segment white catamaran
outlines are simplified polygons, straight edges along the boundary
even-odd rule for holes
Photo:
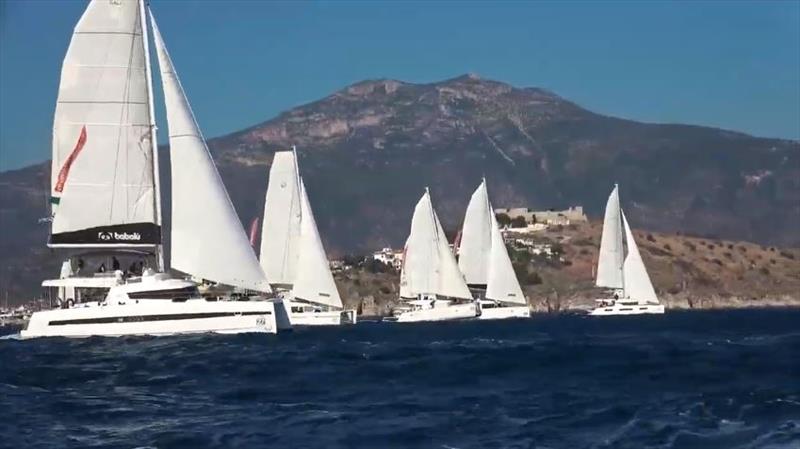
[[[400,322],[437,321],[473,318],[478,315],[478,307],[472,297],[458,266],[437,216],[432,205],[428,188],[416,205],[411,224],[410,234],[405,244],[400,286],[400,299],[406,304],[396,308],[388,320]]]
[[[620,207],[618,188],[616,184],[608,199],[605,212],[597,270],[596,285],[613,290],[613,298],[597,299],[598,306],[589,313],[595,316],[645,314],[663,314],[665,309],[658,299],[625,216]],[[624,253],[623,243],[627,243],[627,257]],[[625,236],[623,241],[623,226]]]
[[[299,174],[295,149],[275,153],[270,171],[265,202],[260,259],[264,271],[289,307],[289,314],[292,325],[308,326],[313,325],[336,325],[356,322],[356,310],[344,310],[315,221],[303,181]]]
[[[524,318],[530,316],[530,310],[515,273],[489,199],[485,179],[482,182],[473,194],[467,208],[459,246],[459,257],[458,264],[468,285],[477,295],[480,308],[480,319]]]
[[[71,262],[63,265],[61,279],[44,281],[42,285],[59,288],[61,308],[34,313],[20,337],[154,335],[206,332],[277,332],[275,303],[268,301],[218,301],[201,298],[196,281],[172,277],[164,265],[158,163],[146,9],[142,0],[92,0],[76,26],[62,68],[54,122],[52,170],[52,224],[49,247],[114,252],[133,249],[155,251],[156,269],[148,267],[136,276],[118,271],[86,275],[85,271],[73,272]],[[252,292],[269,293],[271,288],[251,248],[199,130],[152,14],[150,18],[160,67],[168,123],[171,157],[171,268],[184,274]],[[108,292],[93,301],[82,301],[81,290]]]

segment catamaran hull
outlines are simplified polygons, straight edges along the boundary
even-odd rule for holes
[[[520,318],[530,318],[530,309],[526,306],[510,306],[508,307],[502,307],[482,308],[480,316],[478,318],[482,320],[507,319]]]
[[[454,304],[426,309],[421,309],[402,312],[387,320],[400,323],[432,321],[442,321],[457,320],[475,318],[478,312],[477,307],[475,303],[468,303],[464,304]]]
[[[292,313],[291,318],[292,326],[336,326],[341,324],[341,313],[338,311],[332,311],[316,312],[311,311],[307,312]]]
[[[343,311],[326,311],[316,312],[312,311],[300,312],[294,312],[291,316],[291,322],[292,326],[336,326],[346,324],[356,324],[357,318],[355,310],[347,310]]]
[[[27,328],[20,333],[21,338],[54,337],[127,336],[147,335],[152,336],[204,333],[276,333],[278,328],[275,316],[275,305],[269,301],[207,301],[203,299],[192,299],[181,302],[166,300],[144,300],[121,301],[104,305],[96,303],[83,304],[70,308],[36,312],[32,315]]]
[[[646,314],[665,314],[665,306],[660,304],[655,305],[651,304],[639,305],[623,305],[615,304],[611,306],[604,306],[598,307],[592,310],[588,315],[595,316],[633,315]]]

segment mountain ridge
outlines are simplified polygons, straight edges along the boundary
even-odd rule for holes
[[[413,207],[426,185],[431,187],[434,204],[446,229],[459,227],[470,194],[485,175],[494,207],[562,208],[582,204],[590,216],[599,217],[613,182],[620,182],[623,205],[634,227],[782,246],[800,246],[800,142],[784,139],[760,138],[743,133],[694,125],[643,123],[595,113],[542,88],[522,88],[468,74],[438,82],[417,84],[390,79],[365,80],[345,87],[317,101],[293,108],[261,123],[207,141],[243,224],[262,214],[268,171],[274,151],[297,145],[300,166],[326,247],[331,253],[362,252],[386,246],[402,246]],[[1,256],[5,272],[1,279],[17,279],[23,262],[46,265],[46,226],[35,221],[48,215],[49,163],[44,163],[0,173]],[[168,160],[168,149],[161,147],[162,158]],[[46,274],[36,272],[28,283]],[[169,170],[164,162],[162,176]]]

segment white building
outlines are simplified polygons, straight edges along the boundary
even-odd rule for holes
[[[587,218],[583,210],[582,206],[574,206],[564,210],[558,211],[554,210],[538,211],[528,208],[500,208],[493,210],[497,214],[504,214],[513,220],[519,217],[523,217],[528,224],[564,225],[568,225],[575,222],[586,222]]]
[[[398,270],[401,269],[403,260],[403,251],[396,251],[390,248],[384,248],[380,250],[375,252],[374,252],[372,256],[374,260],[376,260],[388,265],[389,265]]]

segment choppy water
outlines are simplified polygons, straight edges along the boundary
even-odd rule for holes
[[[747,311],[670,313],[660,317],[593,318],[573,316],[539,317],[528,320],[407,325],[367,323],[349,327],[308,329],[277,336],[258,335],[68,340],[0,341],[0,447],[105,447],[202,448],[206,447],[363,448],[414,447],[425,448],[800,448],[800,310]]]

